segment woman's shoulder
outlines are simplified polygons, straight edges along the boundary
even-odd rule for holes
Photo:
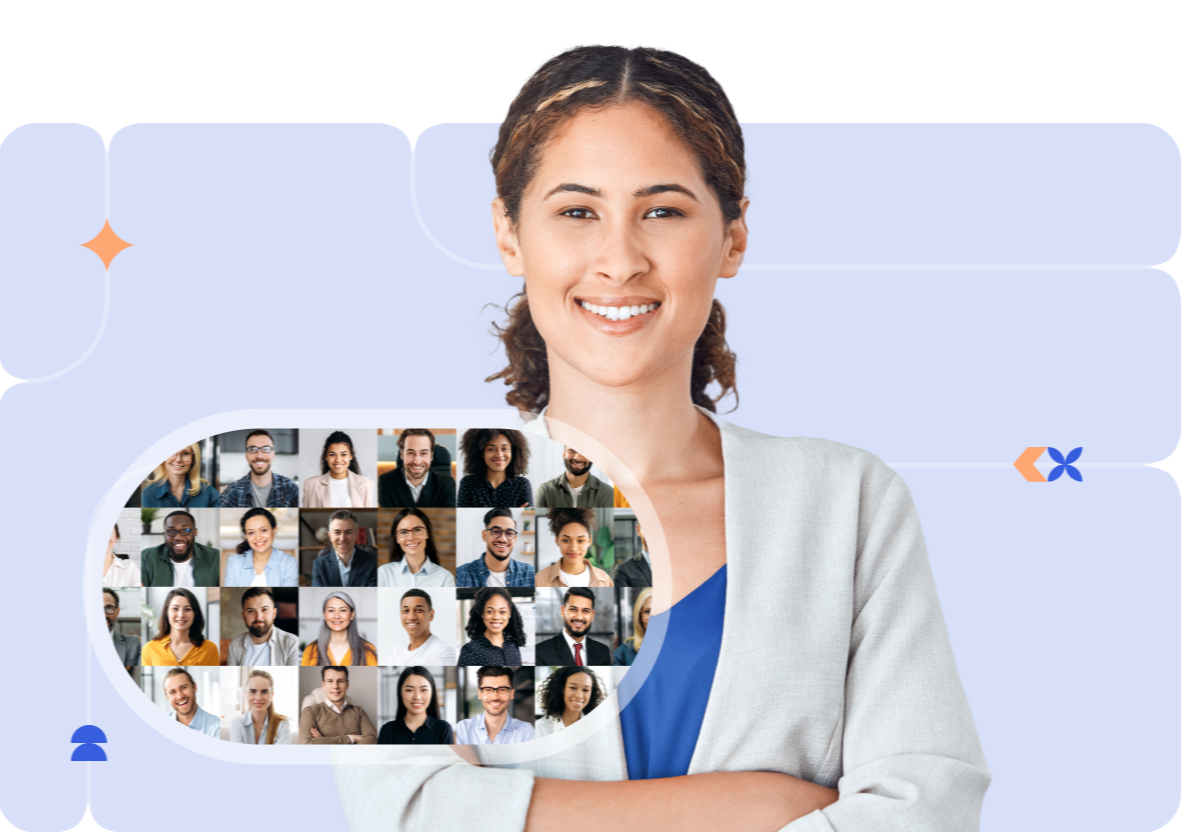
[[[189,505],[199,507],[218,507],[220,504],[220,493],[209,483],[203,480],[198,494],[190,499]]]
[[[317,641],[311,641],[306,647],[302,654],[301,665],[304,666],[316,666],[317,645]]]
[[[730,469],[753,487],[761,487],[771,477],[783,478],[795,474],[835,481],[882,481],[886,484],[896,473],[874,454],[862,449],[836,441],[812,437],[782,437],[765,434],[728,423],[721,423],[721,434],[726,471]]]
[[[205,638],[201,646],[193,650],[194,660],[191,664],[208,665],[218,665],[220,662],[220,656],[219,649],[213,639]]]

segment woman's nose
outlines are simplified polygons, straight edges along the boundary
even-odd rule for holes
[[[616,285],[623,285],[647,273],[650,267],[646,254],[642,232],[634,223],[624,219],[603,219],[601,227],[602,231],[592,269],[598,277],[607,279]]]

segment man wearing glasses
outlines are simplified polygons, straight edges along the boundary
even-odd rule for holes
[[[104,614],[117,653],[121,662],[130,674],[133,667],[141,665],[141,642],[139,636],[123,634],[114,628],[120,613],[120,602],[118,594],[115,589],[103,587]]]
[[[178,510],[166,516],[164,523],[165,543],[144,549],[141,556],[141,583],[143,587],[219,587],[219,550],[197,542],[198,529],[195,518],[188,511]]]
[[[517,536],[516,521],[508,509],[496,508],[485,513],[482,538],[487,547],[482,557],[457,567],[456,582],[457,587],[481,587],[485,586],[522,587],[535,585],[535,570],[533,565],[511,558]]]
[[[489,744],[511,744],[535,739],[535,729],[533,725],[510,716],[509,709],[514,702],[513,671],[510,667],[484,666],[477,670],[479,696],[484,712],[459,722],[456,729],[456,740],[458,744],[482,745]]]
[[[220,496],[220,506],[226,508],[277,507],[297,507],[299,499],[299,489],[294,481],[271,470],[275,454],[274,440],[266,429],[256,429],[247,436],[245,456],[249,467],[249,473],[226,487]]]
[[[378,507],[403,508],[456,508],[456,483],[452,477],[431,472],[436,447],[433,433],[427,429],[408,428],[402,431],[397,442],[400,456],[400,466],[378,477]]]

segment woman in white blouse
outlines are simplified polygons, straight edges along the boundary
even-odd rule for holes
[[[536,586],[573,587],[612,587],[613,582],[607,573],[591,564],[586,558],[596,526],[595,511],[590,508],[553,508],[548,510],[548,524],[560,552],[559,560],[536,573]]]
[[[228,740],[232,742],[256,744],[291,744],[291,721],[288,717],[275,713],[273,701],[275,692],[273,676],[264,670],[255,669],[250,672],[247,684],[246,696],[247,712],[230,720]]]
[[[536,722],[536,737],[543,737],[568,727],[596,708],[604,700],[605,692],[595,672],[587,667],[558,667],[538,688],[537,697],[541,710],[541,717]]]
[[[109,538],[103,569],[103,585],[114,587],[141,587],[140,568],[125,554],[115,553],[115,547],[120,539],[120,531],[116,523]]]
[[[371,508],[377,506],[375,481],[361,474],[352,439],[344,431],[334,431],[326,438],[320,458],[321,475],[308,478],[304,481],[301,508]]]

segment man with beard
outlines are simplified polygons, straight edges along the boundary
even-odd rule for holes
[[[248,631],[230,642],[227,651],[227,665],[248,667],[263,666],[299,666],[301,657],[298,637],[273,626],[278,612],[272,589],[265,587],[251,587],[242,594],[242,617]]]
[[[564,473],[554,479],[546,481],[537,488],[535,503],[537,508],[612,508],[614,504],[613,488],[590,473],[592,464],[586,457],[566,445],[563,451]]]
[[[517,536],[516,522],[509,509],[493,508],[484,515],[482,536],[486,549],[482,557],[458,566],[456,576],[456,587],[474,587],[493,586],[514,587],[535,586],[535,568],[530,564],[511,558]]]
[[[245,508],[258,507],[297,507],[299,500],[299,489],[294,481],[271,470],[275,454],[274,440],[265,428],[252,431],[246,438],[245,456],[249,467],[249,473],[226,487],[220,498],[220,506],[224,508],[231,507]]]
[[[133,667],[141,664],[141,642],[139,637],[134,635],[126,635],[114,629],[120,612],[120,601],[117,591],[111,588],[103,587],[104,613],[109,631],[111,634],[114,645],[121,662],[130,674]]]
[[[565,627],[560,634],[536,644],[536,664],[540,666],[612,666],[612,656],[608,647],[588,637],[595,617],[595,597],[592,590],[584,587],[572,587],[567,590],[563,598],[561,612]]]
[[[484,666],[477,671],[479,697],[484,712],[457,723],[456,740],[458,744],[482,745],[489,744],[511,744],[535,739],[535,729],[533,725],[510,716],[509,709],[514,701],[513,671],[510,667]]]
[[[174,667],[166,673],[163,686],[165,694],[172,708],[168,713],[168,717],[198,732],[211,737],[218,738],[220,734],[220,719],[197,706],[197,687],[190,673],[181,667]]]
[[[188,511],[178,510],[167,515],[164,522],[165,543],[144,549],[141,556],[141,583],[143,587],[219,587],[220,556],[217,549],[195,542],[198,535],[196,520]]]
[[[456,508],[456,483],[452,477],[432,472],[431,467],[436,449],[433,433],[427,429],[408,428],[402,431],[398,440],[401,465],[378,477],[378,507],[405,508]]]

